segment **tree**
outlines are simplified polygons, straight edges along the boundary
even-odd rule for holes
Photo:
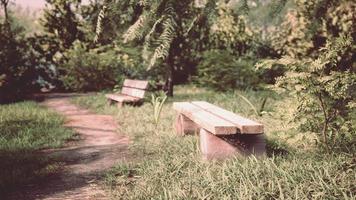
[[[143,45],[143,49],[142,54],[145,60],[149,70],[154,67],[160,66],[160,70],[166,72],[165,85],[164,89],[169,96],[173,96],[173,84],[179,81],[181,73],[194,73],[194,69],[198,63],[203,51],[213,48],[221,49],[228,48],[234,51],[234,55],[239,56],[246,53],[252,40],[252,32],[247,28],[245,19],[241,16],[249,12],[248,0],[241,1],[233,11],[235,4],[221,0],[185,0],[181,1],[167,0],[161,0],[149,1],[145,0],[123,1],[117,1],[111,0],[106,3],[98,16],[97,35],[103,32],[101,23],[109,14],[112,7],[120,2],[129,2],[133,5],[138,5],[137,12],[138,16],[134,23],[130,26],[123,36],[125,42],[135,41]],[[280,4],[285,5],[286,0],[279,0]],[[219,21],[224,22],[222,25]]]
[[[0,47],[1,45],[0,54],[0,103],[5,103],[10,102],[24,98],[28,94],[39,88],[39,84],[35,81],[39,78],[38,70],[32,59],[32,53],[26,39],[22,37],[23,28],[19,27],[9,14],[7,8],[9,1],[7,0],[1,0],[0,3],[4,10],[5,16],[4,22],[0,23]]]
[[[131,25],[135,22],[142,11],[142,8],[134,1],[92,1],[89,5],[85,5],[81,6],[82,15],[85,20],[87,25],[88,35],[90,35],[90,38],[94,38],[95,43],[100,44],[108,44],[113,42],[111,41],[117,40],[129,27]],[[95,33],[94,35],[91,33]]]
[[[352,14],[355,9],[355,5],[351,1],[343,0],[321,0],[315,1],[295,0],[296,7],[286,14],[284,22],[280,26],[270,33],[270,36],[272,41],[272,45],[280,54],[280,56],[286,55],[297,58],[310,57],[317,57],[319,53],[319,49],[325,46],[327,40],[345,34],[351,33],[351,37],[355,40],[356,39],[355,28],[352,23],[356,20],[354,15]]]
[[[355,7],[353,3],[345,0],[339,1],[327,0],[311,1],[297,0],[296,9],[288,14],[286,23],[282,24],[281,28],[277,29],[277,34],[272,43],[280,50],[281,59],[264,61],[262,64],[268,67],[278,64],[284,66],[286,70],[286,74],[277,80],[277,87],[285,89],[291,93],[296,95],[298,99],[298,106],[295,119],[300,122],[300,126],[301,130],[317,133],[322,137],[323,145],[329,151],[333,150],[341,144],[347,148],[355,148],[355,146],[348,146],[348,142],[352,143],[356,129],[355,124],[356,74],[355,58],[356,46],[354,42],[356,38],[356,29],[353,23],[356,20],[355,15],[351,14]]]
[[[136,22],[131,26],[123,36],[125,42],[137,39],[143,39],[144,34],[144,48],[143,53],[148,61],[148,67],[149,69],[155,65],[158,59],[163,59],[166,73],[166,81],[164,89],[165,89],[168,96],[173,96],[174,71],[180,67],[183,50],[186,45],[185,42],[186,38],[189,33],[190,29],[194,27],[194,23],[198,20],[197,14],[198,8],[195,7],[193,2],[189,0],[177,1],[155,1],[152,3],[145,1],[140,1],[143,11]]]
[[[62,50],[69,48],[75,40],[80,39],[78,40],[83,40],[84,36],[82,30],[80,30],[80,23],[75,12],[79,9],[80,4],[81,0],[45,0],[48,4],[48,8],[44,12],[42,23],[46,33],[55,40],[59,42],[59,48]]]
[[[3,6],[4,18],[5,16],[4,21],[5,21],[4,24],[8,24],[9,22],[8,9],[8,5],[10,0],[0,0],[1,6],[2,8]]]
[[[136,40],[143,41],[143,56],[147,62],[148,70],[158,63],[165,67],[166,77],[165,86],[164,88],[169,96],[173,96],[174,72],[183,67],[184,62],[182,62],[183,54],[189,51],[188,48],[190,42],[192,42],[190,36],[192,36],[192,29],[199,27],[198,23],[203,23],[209,13],[208,8],[215,6],[214,1],[210,1],[206,5],[201,7],[196,5],[194,1],[188,0],[179,1],[167,0],[159,0],[151,2],[138,0],[132,2],[139,6],[138,11],[140,11],[137,20],[128,29],[123,36],[125,42]],[[98,30],[100,30],[100,22],[103,17],[99,15],[98,26]],[[117,3],[113,1],[107,4],[109,8],[111,3]],[[107,7],[103,7],[103,13]]]
[[[4,16],[4,20],[2,24],[1,25],[1,26],[3,30],[3,31],[7,32],[8,35],[9,33],[9,37],[12,33],[11,30],[10,20],[9,18],[8,7],[10,0],[0,0],[0,5],[3,9]]]

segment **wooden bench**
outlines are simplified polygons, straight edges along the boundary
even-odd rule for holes
[[[173,103],[173,108],[178,114],[174,125],[176,133],[182,135],[193,133],[199,133],[200,141],[200,149],[205,159],[220,159],[230,157],[236,155],[242,155],[247,156],[252,154],[256,156],[265,156],[265,150],[264,126],[261,124],[228,111],[207,102],[201,101],[195,101],[191,102],[177,102]]]
[[[120,93],[112,94],[107,94],[105,95],[108,100],[110,104],[117,102],[118,107],[122,107],[125,103],[137,104],[141,103],[144,98],[145,93],[148,86],[148,81],[136,80],[125,79],[123,86],[123,87]]]

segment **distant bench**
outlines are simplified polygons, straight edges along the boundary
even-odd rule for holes
[[[137,104],[142,103],[143,100],[148,86],[148,81],[138,80],[125,79],[124,84],[123,82],[123,87],[120,93],[112,94],[107,94],[105,95],[108,100],[110,104],[117,102],[118,107],[123,107],[124,103],[128,103]]]
[[[173,109],[177,111],[178,115],[175,124],[175,129],[178,134],[183,135],[191,133],[199,133],[200,141],[200,148],[203,155],[206,159],[219,159],[229,157],[237,154],[248,155],[263,156],[265,152],[264,126],[261,124],[228,111],[207,102],[201,101],[194,101],[192,102],[177,102],[173,103]]]

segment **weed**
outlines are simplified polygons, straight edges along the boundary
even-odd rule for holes
[[[163,93],[162,93],[157,96],[153,94],[151,94],[151,103],[153,107],[153,117],[156,128],[159,122],[162,109],[163,106],[167,98],[167,96]]]
[[[241,94],[237,93],[238,96],[248,104],[257,116],[262,116],[262,115],[264,112],[264,108],[266,104],[267,100],[267,97],[265,97],[262,99],[262,103],[261,104],[260,109],[257,109],[249,99]]]

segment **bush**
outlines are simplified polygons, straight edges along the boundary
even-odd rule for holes
[[[228,52],[223,50],[211,50],[203,53],[202,61],[198,64],[198,77],[196,77],[197,83],[201,85],[211,87],[214,89],[223,91],[236,88],[244,89],[248,87],[253,87],[257,86],[258,82],[258,77],[257,73],[253,70],[254,64],[252,60],[244,58],[236,58]]]
[[[20,35],[22,34],[21,30],[16,30],[12,25],[8,25],[11,29],[10,31],[7,25],[0,24],[0,47],[1,45],[0,54],[0,103],[6,103],[21,100],[29,94],[39,89],[40,86],[37,81],[39,77],[39,71],[36,67],[36,60],[32,59],[34,55],[33,54],[27,40]]]
[[[131,59],[130,56],[118,48],[106,46],[94,49],[88,49],[83,43],[75,42],[72,48],[65,52],[63,60],[65,60],[63,64],[60,68],[61,72],[60,80],[62,80],[66,89],[74,91],[94,91],[112,88],[117,84],[122,82],[125,76],[129,76],[131,74],[135,74],[133,66],[136,67],[134,59]]]
[[[286,56],[278,60],[274,60],[264,61],[261,65],[269,67],[275,64],[280,64],[285,66],[288,70],[286,74],[278,79],[276,87],[286,89],[288,93],[296,95],[298,99],[298,105],[295,116],[295,120],[299,121],[301,130],[305,132],[310,132],[319,133],[320,137],[320,144],[328,150],[354,151],[355,147],[355,135],[356,131],[355,120],[356,106],[355,102],[356,96],[355,90],[356,86],[356,76],[350,52],[355,52],[355,46],[350,36],[341,36],[332,40],[328,40],[325,47],[320,49],[318,59],[297,59]]]

